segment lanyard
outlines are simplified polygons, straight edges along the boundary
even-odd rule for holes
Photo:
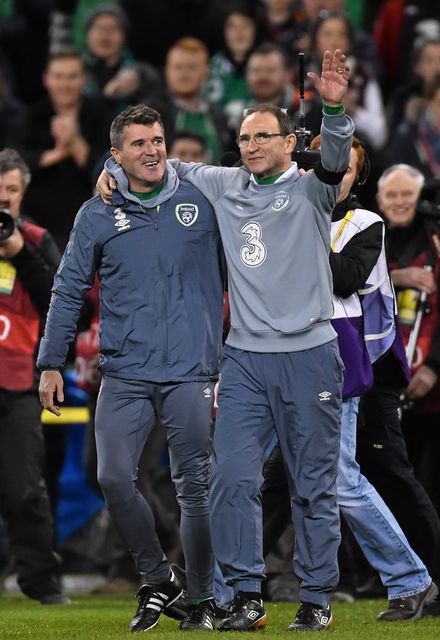
[[[343,220],[340,226],[337,231],[336,235],[332,243],[331,244],[331,250],[334,251],[337,240],[340,238],[347,223],[353,216],[355,211],[351,210],[350,211],[349,210],[343,219]]]

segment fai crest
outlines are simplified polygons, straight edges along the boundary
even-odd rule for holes
[[[275,194],[274,203],[273,201],[272,209],[276,211],[280,211],[281,210],[287,206],[290,200],[290,197],[288,193],[284,191],[280,191]]]
[[[197,220],[199,211],[197,205],[188,203],[177,204],[175,210],[176,217],[179,222],[186,227],[191,226]]]

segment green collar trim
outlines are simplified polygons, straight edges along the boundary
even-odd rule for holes
[[[140,192],[132,190],[129,190],[131,194],[135,196],[140,200],[144,201],[145,200],[149,200],[157,196],[161,191],[163,187],[163,182],[161,182],[156,188],[149,192]]]
[[[254,174],[255,181],[260,185],[266,185],[275,183],[277,179],[285,173],[285,171],[284,171],[268,177],[263,178],[259,178]]]

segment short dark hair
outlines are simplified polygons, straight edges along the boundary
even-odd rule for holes
[[[291,63],[285,49],[278,44],[273,42],[264,42],[255,48],[250,54],[249,58],[253,57],[257,55],[268,55],[273,53],[277,53],[280,57],[285,68],[288,69],[291,67]]]
[[[164,129],[160,114],[155,110],[143,104],[138,104],[127,108],[116,116],[111,125],[110,130],[110,138],[111,146],[120,149],[122,145],[122,136],[124,128],[132,124],[139,124],[148,126],[152,126],[157,122],[161,127],[163,131]]]
[[[194,131],[183,129],[176,132],[172,138],[170,146],[177,141],[182,140],[191,140],[197,143],[202,147],[205,152],[207,148],[207,142],[205,138],[200,134]]]
[[[20,154],[14,149],[6,147],[0,151],[0,176],[7,172],[17,169],[21,172],[23,187],[25,190],[31,181],[31,173],[28,166]]]
[[[249,108],[244,111],[241,123],[249,116],[255,113],[269,113],[275,116],[280,126],[280,133],[286,135],[294,133],[294,126],[292,120],[285,110],[275,105],[263,103]]]

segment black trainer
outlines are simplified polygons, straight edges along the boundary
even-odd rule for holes
[[[182,595],[183,591],[182,587],[176,576],[172,572],[170,580],[158,585],[151,585],[145,584],[140,587],[136,595],[139,602],[136,613],[129,625],[129,630],[133,632],[149,630],[156,625],[161,614],[177,600]]]
[[[439,592],[435,583],[432,581],[428,588],[422,592],[413,596],[389,600],[387,609],[380,613],[377,617],[378,620],[385,621],[414,620],[418,619],[424,614],[424,610],[432,603],[433,603]]]
[[[179,625],[179,629],[183,631],[213,631],[215,628],[215,614],[214,599],[209,599],[193,605],[188,615]]]
[[[267,623],[267,618],[262,601],[251,600],[247,600],[242,592],[238,592],[234,600],[231,610],[231,615],[218,625],[218,631],[246,631],[263,629]]]
[[[301,602],[298,611],[294,620],[288,627],[288,631],[321,631],[329,628],[333,624],[333,619],[329,605],[326,607],[307,602]]]
[[[185,619],[188,615],[191,609],[191,604],[188,598],[185,590],[183,590],[182,594],[179,598],[166,608],[164,609],[163,614],[168,617],[181,621]]]

